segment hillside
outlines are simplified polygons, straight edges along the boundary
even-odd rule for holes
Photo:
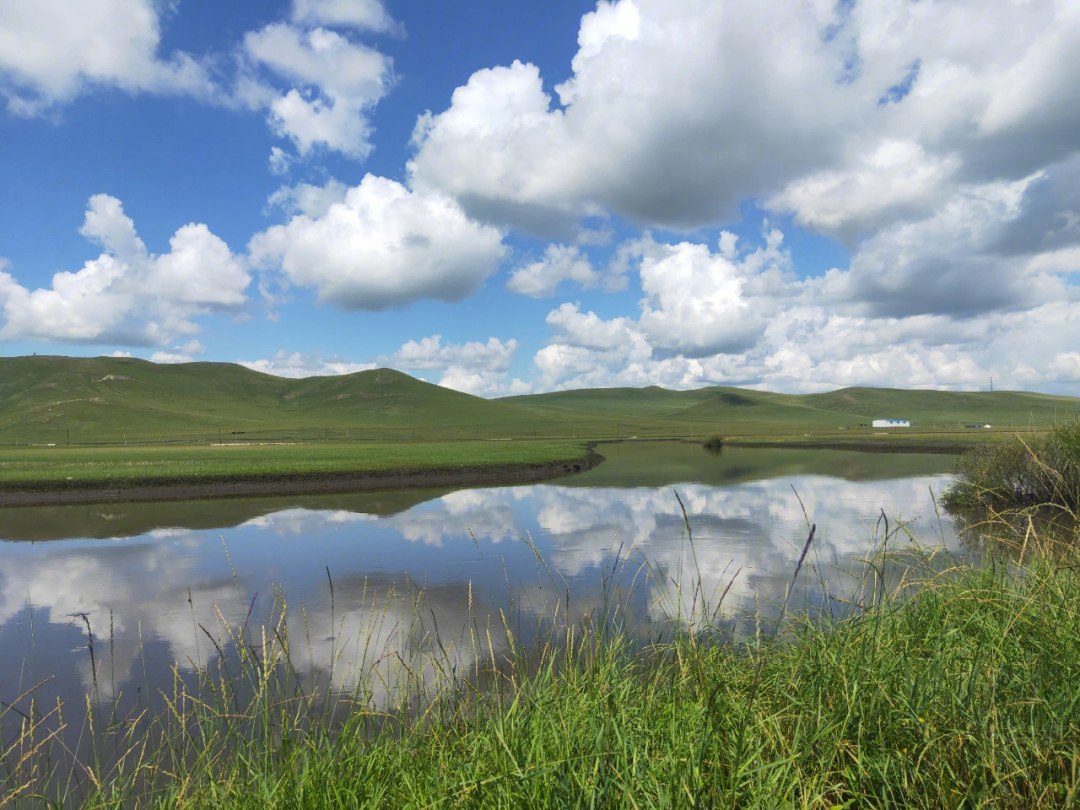
[[[1017,429],[1048,424],[1080,414],[1080,399],[1027,392],[959,392],[853,387],[822,394],[790,395],[719,386],[687,391],[676,391],[653,387],[639,389],[619,388],[565,391],[503,399],[569,417],[576,413],[611,414],[626,420],[657,420],[670,423],[698,423],[702,430],[715,425],[737,428],[764,425],[780,426],[855,427],[883,418],[909,419],[917,428],[942,429],[975,423]]]
[[[501,438],[540,436],[602,437],[703,435],[714,431],[728,435],[787,434],[863,426],[875,418],[907,418],[919,429],[946,429],[973,423],[989,423],[1003,429],[1045,425],[1080,413],[1080,399],[1018,392],[971,393],[865,388],[848,388],[824,394],[790,395],[719,386],[679,392],[656,387],[595,389],[547,393],[490,400],[446,389],[387,368],[336,377],[284,379],[227,363],[156,364],[133,358],[33,356],[0,359],[0,444],[161,440],[358,439],[416,439]]]
[[[134,438],[184,436],[192,433],[242,435],[316,428],[335,429],[439,427],[475,430],[483,426],[510,428],[536,421],[536,414],[518,404],[488,400],[436,386],[386,368],[343,376],[290,380],[223,363],[156,364],[132,358],[35,357],[0,358],[0,437],[22,435],[26,441],[72,433],[77,440],[114,440],[118,434]]]

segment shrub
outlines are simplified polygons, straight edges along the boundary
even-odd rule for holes
[[[1080,504],[1080,421],[1074,420],[1063,425],[1055,426],[1045,434],[1015,437],[1009,440],[986,444],[966,452],[958,459],[955,482],[944,495],[945,507],[952,511],[976,508],[1011,510],[1040,506],[1052,506],[1075,512]]]

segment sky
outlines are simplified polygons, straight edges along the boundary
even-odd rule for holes
[[[440,0],[233,0],[9,0],[0,11],[0,354],[130,355],[159,362],[225,361],[284,376],[337,375],[386,365],[454,389],[489,397],[585,387],[733,385],[785,392],[825,391],[852,385],[961,390],[1019,389],[1080,396],[1080,5],[1073,0],[599,0]]]

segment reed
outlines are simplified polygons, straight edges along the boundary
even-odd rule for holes
[[[887,524],[876,553],[860,567],[859,585],[842,600],[788,600],[773,617],[741,615],[725,602],[727,593],[701,594],[700,581],[687,583],[694,616],[655,605],[671,619],[646,633],[619,584],[634,564],[617,551],[590,611],[557,597],[525,645],[512,611],[487,621],[474,613],[461,632],[437,632],[423,588],[370,596],[360,645],[335,649],[329,673],[306,667],[307,628],[278,595],[274,617],[263,626],[200,628],[218,649],[214,661],[189,678],[179,670],[160,710],[144,707],[123,717],[87,715],[93,754],[74,754],[59,742],[74,708],[35,706],[21,717],[3,707],[3,806],[204,808],[602,808],[805,807],[1027,808],[1076,806],[1080,792],[1080,560],[1074,546],[1057,548],[1052,537],[1026,538],[1032,551],[1024,568],[994,558],[972,564],[929,553],[918,567],[890,552],[903,528]],[[814,574],[799,562],[791,586]],[[643,565],[638,584],[659,572]]]
[[[1074,514],[1080,504],[1080,420],[1072,420],[1066,423],[1052,426],[1047,432],[1039,434],[1017,434],[1008,440],[981,445],[967,451],[958,459],[955,482],[944,495],[944,504],[952,511],[991,509],[999,512],[1021,510],[1041,507],[1067,511]]]

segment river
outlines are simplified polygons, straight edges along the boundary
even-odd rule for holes
[[[766,615],[783,601],[812,523],[818,528],[790,604],[805,606],[828,604],[857,585],[858,560],[881,542],[887,517],[894,544],[956,549],[957,537],[950,519],[936,514],[935,499],[950,482],[951,456],[813,450],[727,449],[717,455],[680,442],[628,442],[598,447],[607,460],[592,471],[544,484],[459,490],[123,505],[11,508],[0,511],[0,701],[27,706],[29,688],[36,702],[85,706],[87,693],[105,704],[122,694],[135,701],[171,688],[174,675],[204,668],[245,622],[251,634],[285,605],[298,668],[308,674],[338,672],[334,682],[345,684],[378,659],[407,658],[436,635],[456,647],[456,664],[470,666],[467,638],[493,633],[497,649],[508,625],[525,643],[541,618],[561,610],[575,619],[600,608],[616,591],[641,628],[656,628],[719,601],[734,615]]]

